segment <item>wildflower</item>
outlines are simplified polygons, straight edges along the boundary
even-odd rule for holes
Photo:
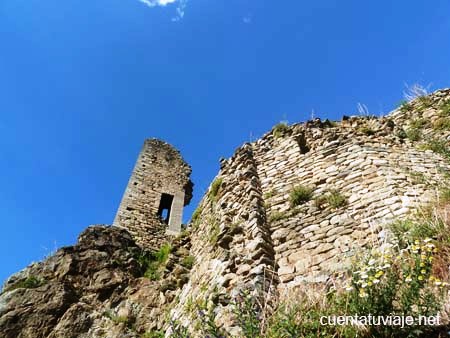
[[[372,283],[373,281],[373,284],[377,284],[381,281],[378,279],[373,279]]]
[[[365,298],[369,295],[365,292],[360,292],[359,295],[361,298]]]
[[[366,283],[364,283],[360,286],[363,288],[367,287],[368,284]]]
[[[431,241],[433,239],[429,238],[427,238],[423,240],[425,241],[423,242],[427,243]]]
[[[419,275],[418,278],[419,281],[421,281],[425,278],[421,275]]]
[[[367,279],[368,277],[369,276],[365,273],[361,275],[362,280],[363,279]]]
[[[377,278],[381,277],[384,273],[382,270],[380,270],[376,272],[375,277]]]
[[[409,283],[410,281],[411,283],[412,279],[410,275],[408,275],[405,280],[405,282]]]
[[[426,274],[426,270],[424,269],[423,268],[420,272],[422,273],[420,274]]]
[[[418,265],[421,267],[425,267],[425,263],[422,262]]]
[[[376,263],[375,259],[370,259],[368,263],[369,266],[370,264],[370,266],[375,264]]]
[[[349,285],[349,286],[346,287],[345,290],[348,291],[348,292],[353,290],[353,287]]]
[[[368,282],[367,283],[367,284],[369,287],[373,285],[373,283],[374,282],[370,281]]]
[[[437,286],[443,285],[442,284],[442,282],[438,280],[436,280],[434,284]]]

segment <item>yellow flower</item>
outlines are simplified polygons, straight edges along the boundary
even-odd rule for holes
[[[425,263],[421,262],[420,265],[420,267],[425,267]]]
[[[418,280],[422,281],[424,279],[422,275],[419,275],[418,278]]]
[[[420,274],[426,274],[426,270],[424,269],[423,268],[420,272],[422,273]]]
[[[373,284],[370,280],[367,284],[369,287],[373,285]]]
[[[405,280],[405,282],[409,283],[410,281],[411,283],[412,279],[410,275],[408,275]]]

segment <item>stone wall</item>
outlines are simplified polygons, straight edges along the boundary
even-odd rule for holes
[[[158,248],[162,242],[167,239],[166,233],[178,233],[181,229],[183,207],[188,204],[192,196],[192,184],[190,180],[191,168],[182,158],[177,150],[165,142],[155,139],[147,139],[143,146],[129,181],[114,221],[114,225],[127,228],[133,235],[138,243],[148,248]],[[158,216],[162,194],[168,194],[173,197],[168,225]]]
[[[197,209],[191,223],[191,253],[196,259],[189,281],[178,294],[178,302],[171,311],[171,316],[189,327],[196,316],[186,309],[186,304],[207,302],[207,308],[214,313],[217,324],[238,336],[239,330],[234,323],[229,304],[242,289],[250,289],[253,295],[262,299],[274,289],[281,291],[306,283],[324,283],[332,275],[348,267],[351,258],[359,250],[367,246],[382,245],[390,238],[386,226],[395,220],[408,217],[435,198],[438,186],[443,184],[450,171],[449,158],[421,146],[421,141],[412,141],[405,137],[405,132],[418,117],[432,122],[439,118],[439,107],[450,98],[450,90],[442,90],[430,95],[425,109],[420,100],[412,102],[408,111],[398,109],[385,117],[377,118],[368,116],[346,117],[340,122],[314,120],[290,126],[278,126],[255,142],[241,146],[230,159],[221,161],[221,170]],[[290,192],[300,185],[312,188],[312,199],[296,206],[291,205]],[[449,131],[437,132],[425,127],[422,134],[449,140]],[[324,197],[332,193],[342,196],[345,202],[339,205],[331,205]]]

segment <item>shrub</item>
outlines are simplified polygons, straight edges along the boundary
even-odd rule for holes
[[[327,202],[332,208],[336,209],[343,206],[347,204],[347,200],[345,196],[342,195],[339,191],[335,190],[331,190],[325,197]]]
[[[422,133],[421,132],[419,129],[415,128],[410,128],[405,132],[408,139],[412,141],[419,141],[421,138]]]
[[[290,193],[290,201],[291,207],[294,207],[304,203],[308,201],[312,198],[313,190],[312,188],[306,186],[300,185],[295,187],[294,187]]]
[[[223,179],[221,178],[217,178],[212,182],[211,187],[209,194],[210,198],[214,200],[216,200],[218,194],[222,185],[223,181]]]
[[[272,132],[275,139],[282,137],[289,131],[289,127],[287,123],[285,122],[281,122],[274,126]]]
[[[142,252],[137,258],[139,264],[143,272],[143,276],[152,280],[159,280],[161,277],[161,270],[165,265],[169,257],[172,248],[170,244],[166,243],[167,244],[163,244],[159,250],[155,252]]]
[[[426,316],[436,315],[441,306],[438,296],[434,293],[435,289],[434,284],[443,282],[435,282],[431,274],[432,243],[419,241],[417,245],[413,245],[399,258],[395,258],[396,253],[379,252],[375,255],[367,257],[364,265],[358,270],[354,272],[351,283],[347,288],[348,295],[339,299],[337,303],[347,304],[349,313],[368,314],[375,316],[398,315]],[[403,328],[392,326],[369,326],[368,331],[368,336],[387,337],[404,335],[408,332],[413,337],[412,333],[427,329],[425,327]],[[422,331],[420,334],[426,333]]]
[[[4,291],[9,291],[21,288],[30,289],[38,288],[39,287],[45,284],[45,281],[35,276],[30,276],[26,278],[26,279],[19,282],[14,285],[6,290]]]

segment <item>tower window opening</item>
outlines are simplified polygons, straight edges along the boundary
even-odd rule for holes
[[[158,210],[158,216],[162,218],[163,222],[167,224],[169,223],[170,216],[172,204],[174,196],[169,194],[163,193],[161,196],[160,202]]]

